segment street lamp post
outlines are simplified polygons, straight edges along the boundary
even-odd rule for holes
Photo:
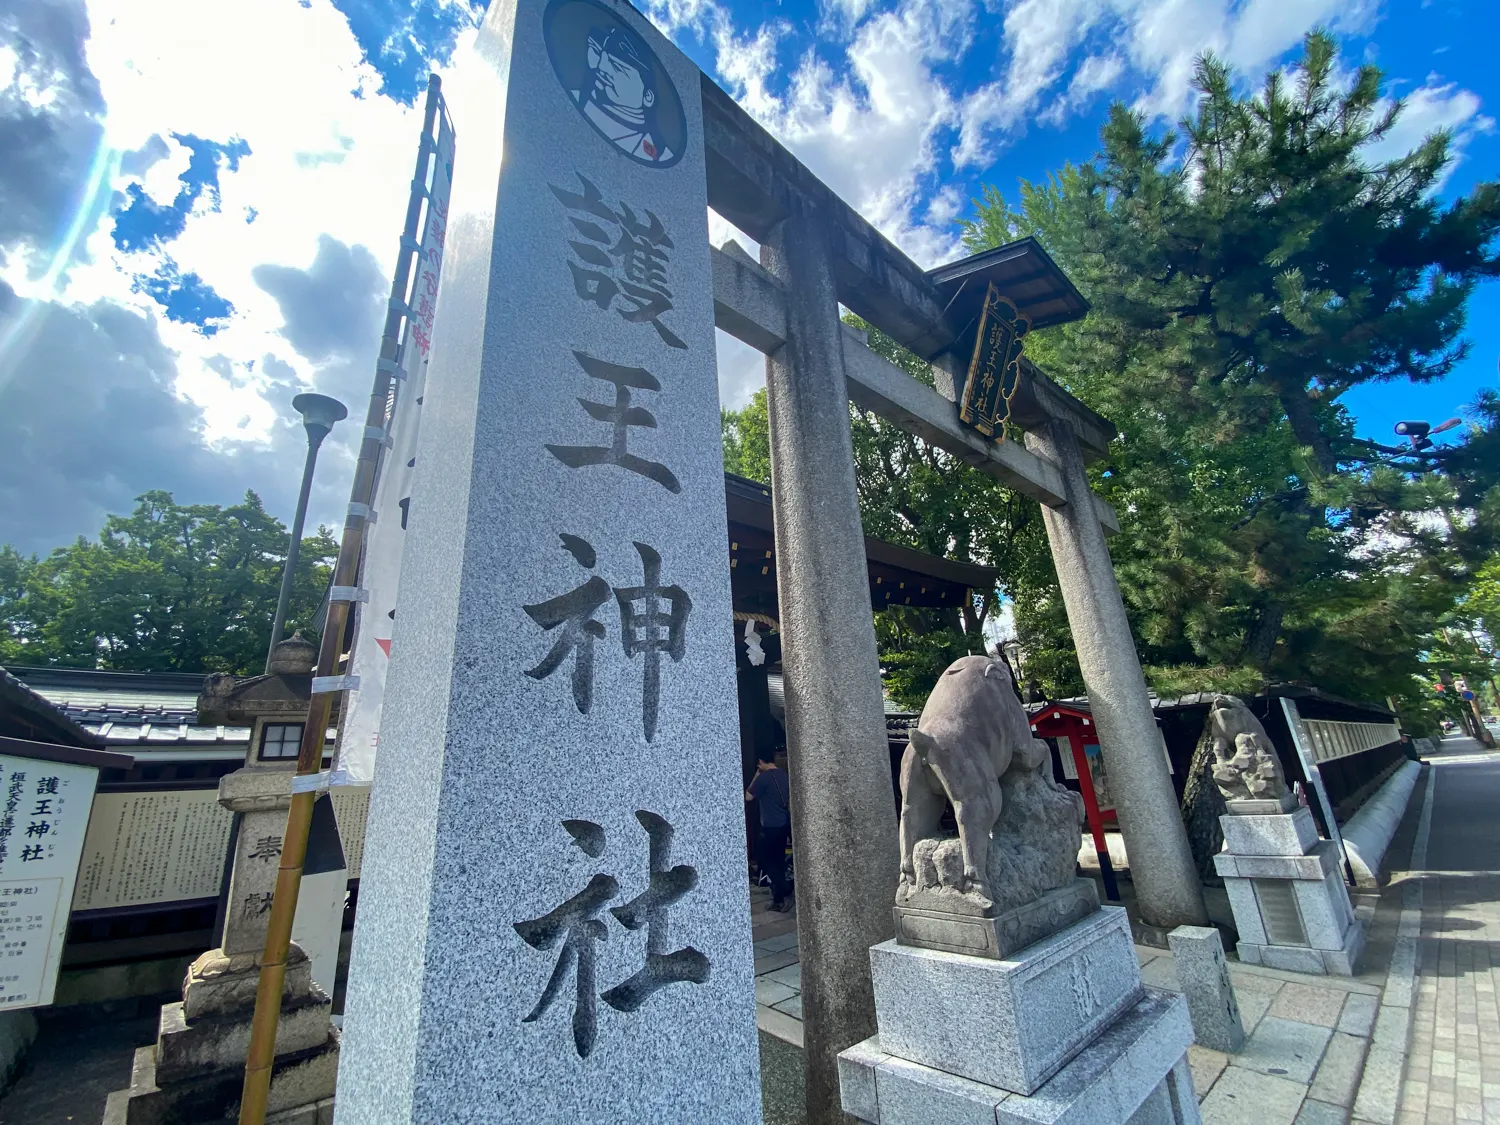
[[[302,393],[293,398],[292,406],[302,415],[308,443],[299,497],[292,528],[289,548],[284,566],[277,607],[275,612],[268,651],[266,673],[270,673],[271,656],[282,637],[300,548],[300,543],[317,455],[322,442],[335,423],[347,417],[347,408],[335,398],[314,393]]]

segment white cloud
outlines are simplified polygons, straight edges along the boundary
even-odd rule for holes
[[[1176,119],[1194,104],[1192,84],[1196,60],[1207,51],[1217,54],[1243,76],[1254,82],[1317,26],[1347,33],[1367,31],[1379,15],[1376,0],[1109,0],[1008,0],[1004,22],[1003,68],[996,79],[964,95],[960,109],[960,137],[952,156],[956,168],[982,167],[1025,132],[1030,122],[1058,126],[1090,107],[1096,94],[1112,88],[1132,99],[1134,107],[1153,118]]]
[[[778,45],[789,29],[780,24],[764,24],[752,35],[738,35],[726,18],[719,18],[714,29],[718,73],[741,104],[873,224],[920,262],[931,265],[956,250],[956,232],[928,227],[914,218],[938,168],[935,135],[952,122],[955,102],[934,68],[962,57],[968,46],[973,10],[964,0],[903,0],[892,10],[875,14],[859,23],[843,47],[843,64],[835,67],[811,49],[801,55],[780,93],[774,86],[779,73]]]
[[[219,0],[162,0],[146,6],[129,0],[93,0],[87,60],[104,96],[106,145],[123,152],[166,140],[167,155],[140,177],[118,176],[116,191],[135,181],[160,205],[173,201],[190,152],[170,134],[188,134],[218,143],[241,138],[251,149],[235,171],[220,167],[218,210],[204,192],[181,234],[164,247],[126,254],[114,246],[107,216],[88,236],[88,261],[73,267],[60,298],[64,303],[109,301],[151,315],[175,361],[175,390],[201,412],[202,439],[224,454],[267,449],[283,435],[289,397],[298,389],[315,388],[340,397],[361,415],[378,347],[378,326],[352,351],[300,354],[284,334],[281,307],[254,275],[268,266],[301,272],[331,240],[345,252],[363,256],[387,280],[393,267],[421,123],[421,111],[376,95],[380,78],[365,61],[344,17],[325,1],[304,8],[297,0],[260,0],[250,6]],[[132,276],[153,273],[165,253],[234,305],[235,314],[221,331],[206,337],[194,325],[168,322],[150,299],[132,290]],[[353,427],[336,428],[321,464],[311,519],[335,519],[347,495]],[[243,485],[275,493],[275,483],[247,478]],[[11,269],[6,277],[26,296],[25,282]]]
[[[1461,159],[1466,147],[1476,134],[1494,132],[1495,119],[1480,112],[1482,103],[1477,95],[1450,82],[1445,83],[1432,74],[1423,85],[1405,96],[1403,110],[1396,123],[1386,136],[1366,149],[1364,154],[1372,162],[1387,161],[1401,157],[1416,148],[1428,136],[1441,130],[1450,131],[1455,158],[1444,171],[1434,189],[1439,191]]]

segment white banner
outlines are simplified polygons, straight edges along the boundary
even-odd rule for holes
[[[398,363],[407,376],[395,381],[394,405],[389,424],[392,444],[385,454],[374,497],[375,520],[367,525],[361,584],[368,593],[368,602],[356,606],[358,620],[349,670],[359,685],[346,693],[340,726],[336,762],[330,780],[331,785],[368,786],[373,780],[381,713],[390,650],[421,411],[446,232],[455,135],[440,101],[437,143],[421,240]]]

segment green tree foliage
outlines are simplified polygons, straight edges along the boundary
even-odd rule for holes
[[[0,663],[128,670],[259,673],[263,668],[289,536],[283,524],[267,513],[253,491],[237,506],[178,505],[169,493],[154,490],[140,497],[130,516],[109,516],[96,542],[83,537],[43,558],[23,556],[8,546],[0,547]],[[324,592],[339,545],[325,527],[302,541],[286,631],[308,631]]]
[[[1140,116],[1116,105],[1101,133],[1102,151],[1092,163],[1065,168],[1043,185],[1022,184],[1016,209],[989,187],[964,233],[974,251],[1029,235],[1037,237],[1090,300],[1094,309],[1080,322],[1031,335],[1027,350],[1055,377],[1121,427],[1122,436],[1095,481],[1122,514],[1123,533],[1110,544],[1142,653],[1159,688],[1237,688],[1270,679],[1302,681],[1361,698],[1414,699],[1437,621],[1453,605],[1485,545],[1442,533],[1429,516],[1444,503],[1478,504],[1476,496],[1457,497],[1461,473],[1426,473],[1353,436],[1352,421],[1337,399],[1350,388],[1370,381],[1439,379],[1463,354],[1463,304],[1477,281],[1496,275],[1500,189],[1490,183],[1447,205],[1434,194],[1450,156],[1448,135],[1437,132],[1411,153],[1389,161],[1369,155],[1395,125],[1402,103],[1385,99],[1378,69],[1362,66],[1346,84],[1335,77],[1336,43],[1315,33],[1292,77],[1274,71],[1257,93],[1241,94],[1226,67],[1209,56],[1198,66],[1199,109],[1176,133],[1150,134]],[[1022,613],[1022,639],[1035,649],[1065,649],[1067,637]],[[1493,423],[1469,436],[1466,455],[1477,464],[1495,439]]]
[[[876,613],[876,628],[887,692],[901,706],[919,709],[943,669],[959,656],[984,650],[984,626],[999,609],[1001,595],[1018,598],[1053,581],[1045,536],[1035,504],[901,428],[851,405],[851,429],[862,522],[866,535],[935,555],[994,567],[1000,572],[997,589],[975,591],[970,603],[947,610],[901,606],[881,609]],[[765,483],[769,481],[769,431],[764,388],[741,411],[722,411],[726,469]],[[846,322],[867,334],[870,347],[918,380],[932,385],[931,367],[872,326],[851,315]]]

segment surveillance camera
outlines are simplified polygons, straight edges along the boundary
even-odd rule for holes
[[[1429,423],[1425,421],[1403,421],[1396,424],[1394,428],[1396,434],[1414,438],[1426,437],[1431,428]]]

